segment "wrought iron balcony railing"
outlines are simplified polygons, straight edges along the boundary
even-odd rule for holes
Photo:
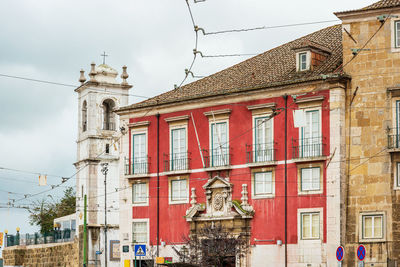
[[[400,149],[400,128],[389,128],[388,131],[388,149]]]
[[[293,159],[312,158],[326,156],[325,149],[326,146],[324,142],[323,143],[324,138],[322,137],[316,137],[312,138],[292,139],[293,157]]]
[[[125,175],[133,175],[148,174],[149,171],[150,157],[146,156],[147,157],[135,157],[131,159],[125,158]]]
[[[190,167],[191,153],[187,152],[183,152],[183,153],[164,154],[164,170],[165,172],[174,171],[181,171],[190,169]]]
[[[261,144],[256,144],[246,145],[246,155],[247,163],[253,163],[270,162],[275,160],[275,154],[276,150],[274,148],[274,143],[265,143]]]
[[[216,167],[229,166],[231,157],[230,151],[229,147],[222,147],[218,148],[209,150],[207,149],[203,149],[203,154],[205,167],[207,168]]]

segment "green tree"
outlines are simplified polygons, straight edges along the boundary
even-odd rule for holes
[[[40,232],[43,233],[53,230],[54,224],[54,219],[60,217],[68,215],[75,213],[76,207],[76,198],[74,189],[72,187],[68,187],[64,192],[63,196],[59,201],[54,201],[52,197],[45,199],[34,201],[29,209],[30,215],[29,217],[31,225],[36,225],[40,227]]]

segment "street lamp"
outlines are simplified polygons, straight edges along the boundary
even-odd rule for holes
[[[105,235],[105,247],[104,251],[105,257],[105,267],[107,267],[107,197],[106,182],[108,170],[108,163],[102,163],[101,165],[102,167],[101,172],[103,173],[104,177],[104,199],[105,197],[104,204],[105,211],[104,216],[105,216],[104,221],[105,227],[104,231]]]

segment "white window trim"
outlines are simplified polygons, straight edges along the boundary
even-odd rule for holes
[[[321,139],[320,138],[321,146],[321,153],[319,154],[323,155],[323,148],[322,143],[323,139],[322,132],[322,109],[320,105],[312,107],[306,107],[300,109],[303,110],[304,113],[312,111],[319,111],[319,132],[318,134]],[[299,150],[303,139],[303,135],[302,130],[304,127],[299,127]],[[299,152],[300,154],[300,151]]]
[[[296,70],[300,72],[305,71],[306,71],[310,70],[311,60],[311,51],[307,50],[305,51],[300,51],[296,53]],[[300,54],[304,54],[302,53],[306,53],[306,69],[302,70],[300,68]]]
[[[398,127],[397,123],[398,124],[399,122],[399,126],[400,126],[400,117],[398,120],[397,116],[398,106],[397,106],[399,101],[399,108],[400,106],[400,97],[392,97],[392,117],[393,115],[392,122],[392,128],[394,129]],[[399,112],[400,114],[400,109]]]
[[[256,143],[256,120],[259,119],[267,117],[267,119],[273,114],[271,113],[266,113],[262,114],[252,115],[252,128],[254,129],[253,132],[252,137],[253,142],[252,144],[253,152],[252,158],[253,156],[253,162],[257,162],[255,160],[255,151],[254,146]],[[272,138],[271,142],[272,144],[272,149],[274,149],[274,137],[275,139],[274,132],[274,119],[273,117],[269,119],[271,120]],[[275,161],[275,157],[274,152],[273,150],[273,161]]]
[[[302,108],[302,109],[304,113],[312,111],[319,111],[319,124],[320,122],[319,129],[319,135],[322,139],[322,110],[321,106],[318,106],[316,107]],[[302,133],[302,128],[305,128],[303,127],[299,127],[299,139],[301,139],[303,138]]]
[[[323,173],[324,175],[323,169],[324,165],[322,164],[310,164],[308,165],[299,165],[298,168],[298,194],[301,195],[320,194],[324,193],[323,192]],[[303,190],[302,187],[302,169],[306,169],[308,168],[320,168],[320,185],[318,190]]]
[[[305,242],[310,243],[314,242],[317,243],[321,243],[324,237],[323,225],[324,219],[323,208],[310,208],[306,209],[298,209],[297,212],[297,219],[298,239],[298,243],[303,243]],[[319,219],[320,219],[319,223],[320,229],[319,234],[319,238],[302,239],[302,219],[301,215],[307,213],[319,213]]]
[[[148,245],[150,242],[150,231],[149,233],[150,227],[149,222],[149,218],[141,218],[139,219],[132,219],[131,225],[131,229],[130,238],[132,244],[133,242],[133,223],[146,222],[147,224],[147,240],[146,244]],[[138,244],[140,243],[136,243],[134,244]]]
[[[132,185],[131,191],[132,197],[132,205],[133,207],[144,206],[148,206],[149,204],[149,183],[148,181],[136,180]],[[144,184],[145,184],[146,188],[146,198],[145,202],[133,202],[134,198],[133,194],[133,190],[134,184],[139,184],[137,183]]]
[[[396,47],[396,31],[395,26],[396,22],[400,21],[399,19],[391,19],[390,30],[391,28],[391,41],[390,45],[391,49],[391,52],[400,52],[400,46],[398,47]]]
[[[133,156],[134,148],[133,141],[133,137],[134,135],[145,134],[145,143],[146,141],[145,148],[145,155],[148,157],[148,131],[147,126],[144,130],[143,128],[139,129],[131,130],[130,137],[131,135],[130,146],[131,146],[130,153],[130,168],[132,168],[132,163],[134,158]],[[148,165],[149,163],[149,159],[147,158],[146,161]],[[131,170],[132,175],[133,174],[133,170]],[[148,169],[148,166],[147,167]]]
[[[252,175],[251,180],[252,178],[252,186],[251,190],[252,194],[252,199],[257,199],[274,198],[275,196],[275,171],[272,169],[267,169],[265,170],[258,170],[253,172]],[[264,173],[267,172],[271,172],[271,176],[272,186],[271,184],[272,189],[272,193],[260,194],[255,194],[255,189],[256,185],[255,180],[255,174],[258,173]]]
[[[317,162],[319,163],[315,162],[314,163],[302,164],[297,165],[297,172],[298,180],[297,178],[298,186],[298,195],[303,195],[318,194],[322,194],[324,189],[324,172],[325,166],[323,163]],[[320,189],[318,190],[302,190],[302,183],[301,185],[302,179],[301,174],[302,174],[301,170],[305,168],[314,168],[319,166],[320,170]]]
[[[179,177],[173,177],[169,178],[168,183],[169,191],[168,189],[169,195],[168,199],[170,205],[179,204],[185,204],[189,203],[189,181],[188,177],[181,177],[177,176]],[[177,180],[186,180],[186,198],[182,200],[173,200],[172,197],[172,181],[176,181]]]
[[[185,143],[186,149],[186,151],[184,152],[188,153],[188,125],[186,121],[185,123],[181,124],[176,124],[170,125],[169,130],[169,149],[170,153],[169,160],[169,165],[170,171],[174,171],[176,170],[171,170],[172,168],[172,156],[173,152],[172,141],[172,131],[178,129],[185,129],[185,137],[186,145]],[[189,167],[189,159],[187,159],[187,164],[186,169],[190,168]],[[179,171],[178,169],[177,171]]]
[[[209,165],[210,168],[217,168],[222,166],[212,166],[213,157],[212,148],[213,150],[212,143],[212,139],[213,141],[212,134],[212,124],[223,123],[225,122],[227,126],[227,140],[226,144],[228,148],[228,154],[230,154],[230,147],[229,128],[229,118],[218,119],[216,116],[215,119],[211,116],[210,118],[209,116],[209,158],[210,162]],[[231,160],[229,157],[228,159],[229,165]]]
[[[358,228],[359,226],[359,242],[385,242],[386,240],[386,213],[383,211],[377,211],[373,212],[360,212],[359,219]],[[364,238],[364,216],[382,216],[382,238]]]
[[[395,161],[394,168],[394,190],[400,190],[400,161]]]

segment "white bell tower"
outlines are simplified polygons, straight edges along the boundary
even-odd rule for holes
[[[107,266],[119,266],[119,262],[110,258],[110,240],[119,240],[119,194],[116,190],[119,186],[119,154],[121,134],[118,115],[113,112],[120,107],[128,105],[128,94],[131,87],[127,82],[128,75],[126,71],[127,67],[122,67],[121,82],[116,81],[118,72],[106,64],[96,65],[92,62],[89,76],[90,78],[87,82],[82,69],[79,80],[82,84],[74,91],[78,93],[78,129],[77,152],[77,162],[74,164],[76,168],[77,226],[83,225],[84,201],[84,195],[87,195],[88,255],[88,266],[104,266],[105,255],[107,255]],[[102,170],[102,163],[108,163],[108,168],[106,183]],[[105,251],[105,232],[107,232],[107,254]],[[105,225],[105,209],[107,212],[107,229]],[[96,255],[96,251],[101,251],[102,255]],[[105,183],[107,191],[105,195]],[[107,208],[104,207],[107,202]]]

